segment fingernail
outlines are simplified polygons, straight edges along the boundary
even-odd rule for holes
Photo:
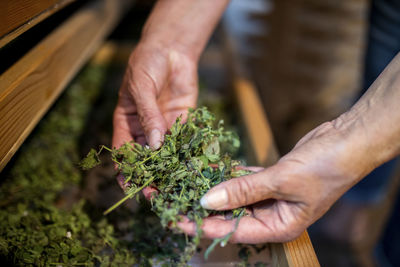
[[[228,204],[228,197],[227,193],[225,189],[217,189],[219,190],[214,190],[209,192],[202,197],[200,201],[201,206],[206,209],[217,209],[222,208]]]
[[[149,139],[149,144],[151,148],[155,150],[161,147],[162,142],[161,141],[161,132],[157,129],[153,129],[150,134]]]

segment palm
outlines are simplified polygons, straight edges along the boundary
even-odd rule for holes
[[[284,200],[267,200],[253,206],[252,216],[256,222],[254,223],[259,224],[260,230],[264,234],[264,238],[268,236],[271,242],[277,241],[281,242],[282,240],[287,241],[292,239],[301,234],[302,229],[295,226],[299,225],[303,225],[307,223],[304,210],[300,206],[298,203],[294,203]],[[265,241],[265,239],[260,239],[260,232],[252,231],[248,237],[252,239],[252,243],[257,243]]]
[[[291,188],[281,188],[281,192],[273,197],[252,205],[247,210],[247,216],[241,218],[238,228],[230,240],[231,242],[250,243],[277,242],[289,241],[299,236],[304,229],[311,223],[308,209],[310,208],[307,203],[303,203],[295,200],[303,198],[298,193],[298,189],[293,192]],[[226,235],[234,229],[235,221],[226,219],[219,216],[206,218],[203,225],[204,237],[213,239]],[[278,171],[283,175],[297,166],[291,166],[299,163],[284,162],[280,167],[279,164],[274,166],[274,172]],[[179,226],[186,232],[191,234],[194,230],[194,224],[186,220]],[[295,179],[302,179],[301,175]],[[280,171],[276,168],[282,169]]]
[[[248,209],[249,215],[241,218],[237,229],[231,238],[232,242],[248,243],[279,242],[289,241],[297,237],[311,224],[326,212],[329,207],[352,185],[349,181],[355,181],[348,175],[352,175],[343,164],[352,160],[345,156],[349,154],[338,144],[342,136],[326,134],[332,126],[328,124],[324,124],[305,136],[291,152],[285,156],[276,164],[266,169],[255,170],[255,174],[227,181],[224,187],[237,188],[233,191],[228,192],[229,205],[220,209],[230,209],[251,204]],[[218,238],[227,234],[234,229],[235,221],[215,216],[205,219],[203,226],[204,236],[208,238]],[[186,220],[179,225],[186,233],[194,233],[195,225]],[[324,149],[321,149],[321,144],[324,144]]]
[[[176,118],[181,115],[185,116],[189,107],[195,107],[197,96],[197,74],[196,65],[191,60],[172,51],[164,52],[147,51],[146,49],[137,48],[131,58],[120,92],[119,100],[114,115],[114,125],[113,146],[118,147],[127,141],[134,140],[139,143],[144,144],[147,142],[143,125],[152,119],[151,117],[147,119],[143,118],[143,112],[149,111],[145,108],[139,106],[147,104],[138,101],[146,101],[146,97],[142,97],[142,93],[152,93],[155,98],[155,104],[161,113],[163,126],[165,130],[171,127]]]

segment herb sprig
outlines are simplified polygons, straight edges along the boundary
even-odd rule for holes
[[[224,211],[210,211],[203,208],[200,204],[200,198],[212,187],[226,180],[249,173],[248,171],[236,169],[240,162],[231,159],[231,153],[240,147],[240,141],[234,133],[224,130],[223,121],[219,121],[215,127],[215,116],[204,107],[194,110],[190,108],[186,122],[182,124],[182,117],[178,118],[171,128],[169,133],[165,135],[164,142],[160,149],[154,151],[147,146],[143,146],[137,143],[131,142],[126,143],[118,149],[112,149],[102,146],[98,152],[91,150],[87,156],[81,163],[82,168],[89,169],[100,164],[99,153],[104,149],[108,150],[119,171],[124,178],[126,196],[106,211],[105,214],[109,213],[129,198],[133,198],[145,187],[150,186],[157,189],[158,193],[153,195],[151,202],[152,209],[158,216],[163,226],[175,229],[182,215],[186,216],[197,225],[197,233],[187,244],[184,254],[181,258],[181,264],[186,263],[194,253],[202,235],[201,226],[204,218],[216,214],[226,215]],[[227,243],[233,231],[221,239],[216,239],[213,245],[207,250],[206,257],[217,243]],[[233,217],[238,219],[245,214],[245,208],[239,208],[232,211]]]

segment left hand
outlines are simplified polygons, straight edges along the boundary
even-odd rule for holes
[[[305,136],[294,149],[273,166],[259,171],[254,174],[232,179],[215,186],[202,198],[201,203],[206,209],[221,210],[226,210],[249,205],[250,214],[241,218],[237,229],[231,238],[229,242],[248,243],[277,242],[284,242],[295,239],[311,224],[323,215],[340,196],[365,175],[371,169],[365,161],[361,160],[362,156],[355,151],[353,144],[347,136],[347,131],[340,128],[340,118],[332,122],[324,123]],[[218,216],[205,218],[202,228],[204,232],[203,236],[207,238],[219,238],[234,230],[235,220],[226,220]],[[195,224],[185,219],[177,225],[185,232],[189,234],[195,234]]]

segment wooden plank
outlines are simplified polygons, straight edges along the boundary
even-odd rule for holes
[[[272,132],[265,114],[262,105],[255,88],[250,81],[237,74],[234,83],[234,88],[241,112],[244,119],[244,123],[248,132],[258,165],[267,166],[278,160],[278,153],[274,144]],[[286,267],[307,267],[320,266],[306,230],[300,237],[293,241],[281,244],[282,243],[271,244],[271,253],[273,266]]]
[[[36,16],[43,11],[52,6],[58,1],[55,0],[4,0],[0,2],[0,36],[3,36],[24,23]]]
[[[76,0],[2,0],[0,3],[0,48],[2,47],[23,33],[43,20],[66,6]]]
[[[129,0],[99,0],[82,8],[23,57],[0,77],[0,171],[4,167],[37,123],[74,75],[100,44],[105,37],[115,25],[122,13],[130,2]]]
[[[262,107],[262,104],[251,82],[247,79],[236,77],[234,80],[234,88],[238,104],[240,108],[246,130],[258,164],[262,166],[269,166],[276,162],[279,158],[277,149],[273,141],[273,135],[265,113]]]
[[[256,88],[252,82],[248,79],[234,42],[230,37],[225,34],[225,51],[228,55],[234,78],[233,85],[236,97],[247,131],[255,157],[257,164],[263,166],[269,166],[275,163],[279,158],[279,154],[276,148],[273,136],[272,131]],[[270,244],[272,263],[273,266],[284,267],[315,267],[320,266],[316,255],[308,235],[307,231],[304,231],[301,236],[291,242],[281,243],[274,243]]]
[[[288,263],[289,266],[302,266],[306,267],[320,266],[314,250],[307,231],[304,231],[300,237],[293,241],[285,243],[283,245]]]
[[[92,63],[99,65],[103,65],[112,63],[116,63],[122,65],[126,65],[132,52],[137,43],[135,42],[120,42],[122,41],[117,42],[108,40],[97,50],[95,54],[91,60],[91,64]]]

